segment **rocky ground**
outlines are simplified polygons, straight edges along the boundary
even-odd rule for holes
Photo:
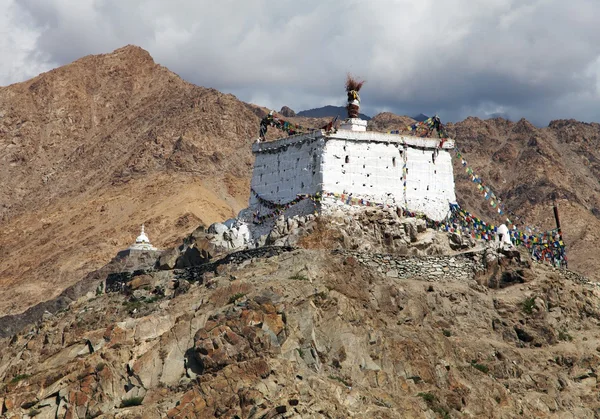
[[[47,313],[39,323],[0,341],[0,411],[4,417],[204,418],[347,417],[399,418],[416,417],[550,417],[595,418],[600,410],[596,369],[600,359],[600,310],[596,285],[582,283],[580,278],[528,260],[518,252],[494,259],[494,253],[444,234],[431,239],[432,231],[419,227],[415,220],[394,218],[393,214],[364,213],[365,219],[382,226],[380,239],[371,238],[372,249],[361,249],[327,231],[352,231],[352,224],[338,229],[334,223],[309,222],[298,242],[301,248],[267,247],[229,255],[202,265],[110,275],[103,286],[55,314]],[[482,269],[455,275],[436,275],[435,258],[453,258],[448,266],[466,269],[458,261],[466,251],[475,254]],[[426,259],[433,267],[432,275],[390,275],[387,266],[395,260],[421,267]],[[397,231],[396,243],[386,241],[385,231]],[[495,281],[506,277],[519,272],[518,281]],[[394,245],[398,251],[377,253]],[[435,254],[444,247],[446,256]]]

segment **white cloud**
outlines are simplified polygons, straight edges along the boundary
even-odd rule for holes
[[[0,86],[28,79],[52,68],[53,64],[48,62],[48,56],[37,48],[37,42],[42,32],[41,28],[30,25],[31,17],[26,11],[17,6],[14,0],[3,0],[2,8],[3,12],[0,16],[0,55],[2,59],[0,66]]]
[[[9,64],[2,64],[1,84],[23,80],[53,65],[65,64],[87,54],[108,52],[127,44],[135,44],[147,49],[156,60],[192,82],[236,94],[243,100],[268,102],[259,104],[276,108],[286,104],[296,110],[327,104],[331,100],[343,101],[343,83],[347,70],[368,80],[363,93],[363,111],[387,109],[402,113],[437,112],[446,120],[464,118],[471,112],[484,117],[497,108],[515,118],[526,117],[538,123],[547,123],[551,117],[570,116],[576,107],[578,120],[600,119],[598,84],[599,77],[600,35],[594,18],[600,14],[600,3],[595,0],[443,0],[340,0],[334,1],[204,0],[22,0],[11,4],[3,26],[10,37],[0,41],[0,51],[12,58]]]

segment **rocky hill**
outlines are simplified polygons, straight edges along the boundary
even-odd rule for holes
[[[298,220],[304,231],[297,248],[267,247],[234,253],[206,264],[184,268],[108,275],[96,295],[84,297],[54,315],[47,313],[37,325],[0,340],[0,412],[4,417],[201,418],[219,417],[258,418],[362,418],[555,417],[593,418],[600,407],[597,397],[597,368],[600,339],[593,331],[600,323],[597,288],[571,273],[531,263],[526,254],[483,249],[451,250],[454,237],[427,229],[415,219],[401,219],[393,212],[367,211],[353,223],[344,218]],[[415,254],[444,252],[448,254],[409,257],[377,252],[401,245]]]
[[[204,418],[209,417],[269,418],[546,417],[594,418],[600,409],[597,396],[600,338],[593,332],[600,324],[597,286],[576,273],[533,263],[523,251],[487,248],[470,239],[425,228],[425,221],[399,217],[396,212],[367,209],[355,217],[278,219],[263,248],[226,254],[205,246],[211,233],[200,227],[235,215],[247,202],[252,161],[250,145],[267,110],[213,90],[191,85],[158,64],[143,50],[130,46],[105,55],[87,57],[23,83],[0,88],[0,203],[0,290],[0,417]],[[526,121],[469,119],[447,127],[470,164],[526,223],[553,228],[550,195],[557,194],[572,268],[597,279],[598,186],[600,125],[558,120],[539,130]],[[160,247],[183,246],[162,256],[157,266],[149,256],[109,259],[132,242],[142,221],[153,242]],[[457,193],[462,206],[488,220],[501,221],[476,191],[456,161]],[[368,121],[371,130],[399,129],[415,121],[385,112]],[[309,127],[321,126],[330,119],[290,117],[289,121]],[[24,316],[3,317],[45,300],[49,302]],[[268,139],[281,135],[270,128]]]

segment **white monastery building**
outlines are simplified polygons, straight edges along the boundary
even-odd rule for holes
[[[375,203],[401,207],[413,212],[423,213],[433,220],[443,220],[449,213],[449,204],[456,202],[454,179],[450,152],[454,147],[454,140],[448,139],[442,142],[439,138],[427,138],[366,131],[367,121],[356,118],[349,118],[338,129],[333,131],[318,130],[304,134],[298,134],[273,141],[254,143],[252,150],[255,156],[249,209],[260,216],[271,211],[264,202],[285,205],[297,199],[299,195],[324,195],[317,207],[299,202],[285,212],[289,216],[312,212],[316,209],[322,212],[350,202],[347,198],[356,198]]]

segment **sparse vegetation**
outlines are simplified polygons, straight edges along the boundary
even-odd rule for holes
[[[472,362],[471,360],[471,366],[476,369],[488,375],[489,369],[486,365],[480,364],[473,360]]]
[[[425,393],[421,392],[417,394],[417,396],[422,398],[425,402],[429,404],[434,402],[437,401],[437,397],[431,393]]]
[[[41,413],[40,410],[32,408],[28,412],[28,416],[30,417],[34,417]]]
[[[234,304],[237,300],[242,298],[247,295],[246,294],[246,293],[239,292],[241,293],[236,293],[229,297],[228,304]]]
[[[315,298],[316,297],[323,300],[327,299],[327,293],[325,291],[321,291],[321,292],[315,294]]]
[[[148,298],[142,301],[148,304],[150,304],[158,301],[162,299],[163,297],[162,295],[158,295],[158,294]]]
[[[535,297],[529,297],[524,300],[522,304],[522,310],[527,314],[532,314],[535,306]]]
[[[297,350],[300,357],[302,358],[304,357],[304,353],[302,349],[300,348],[296,348],[296,350]]]
[[[573,338],[569,333],[564,330],[560,330],[558,335],[558,339],[562,341],[572,341],[573,339]]]
[[[452,335],[451,331],[447,329],[443,329],[443,335],[447,337],[450,337]]]
[[[131,301],[125,301],[122,303],[128,311],[132,311],[136,309],[138,310],[142,308],[146,304],[152,304],[162,299],[165,296],[159,295],[154,295],[151,297],[143,297],[139,299],[129,300]]]
[[[448,409],[441,405],[435,395],[431,393],[424,393],[422,392],[417,394],[417,396],[422,398],[427,404],[430,409],[439,415],[444,419],[449,419],[450,417]]]
[[[123,408],[127,407],[138,406],[142,404],[144,398],[142,397],[131,397],[133,398],[124,399],[122,400],[121,405],[120,407]]]
[[[289,277],[290,280],[307,281],[309,281],[309,278],[299,272]]]
[[[101,372],[105,367],[107,365],[103,362],[99,362],[96,366],[95,368],[96,372]]]
[[[125,301],[122,303],[125,307],[127,311],[131,311],[135,309],[138,309],[142,307],[142,303],[140,300],[136,300],[134,301]]]
[[[375,399],[374,404],[381,407],[392,408],[392,404],[379,398],[375,397]]]
[[[19,374],[12,378],[11,383],[16,383],[22,380],[29,378],[31,376],[28,374]]]

